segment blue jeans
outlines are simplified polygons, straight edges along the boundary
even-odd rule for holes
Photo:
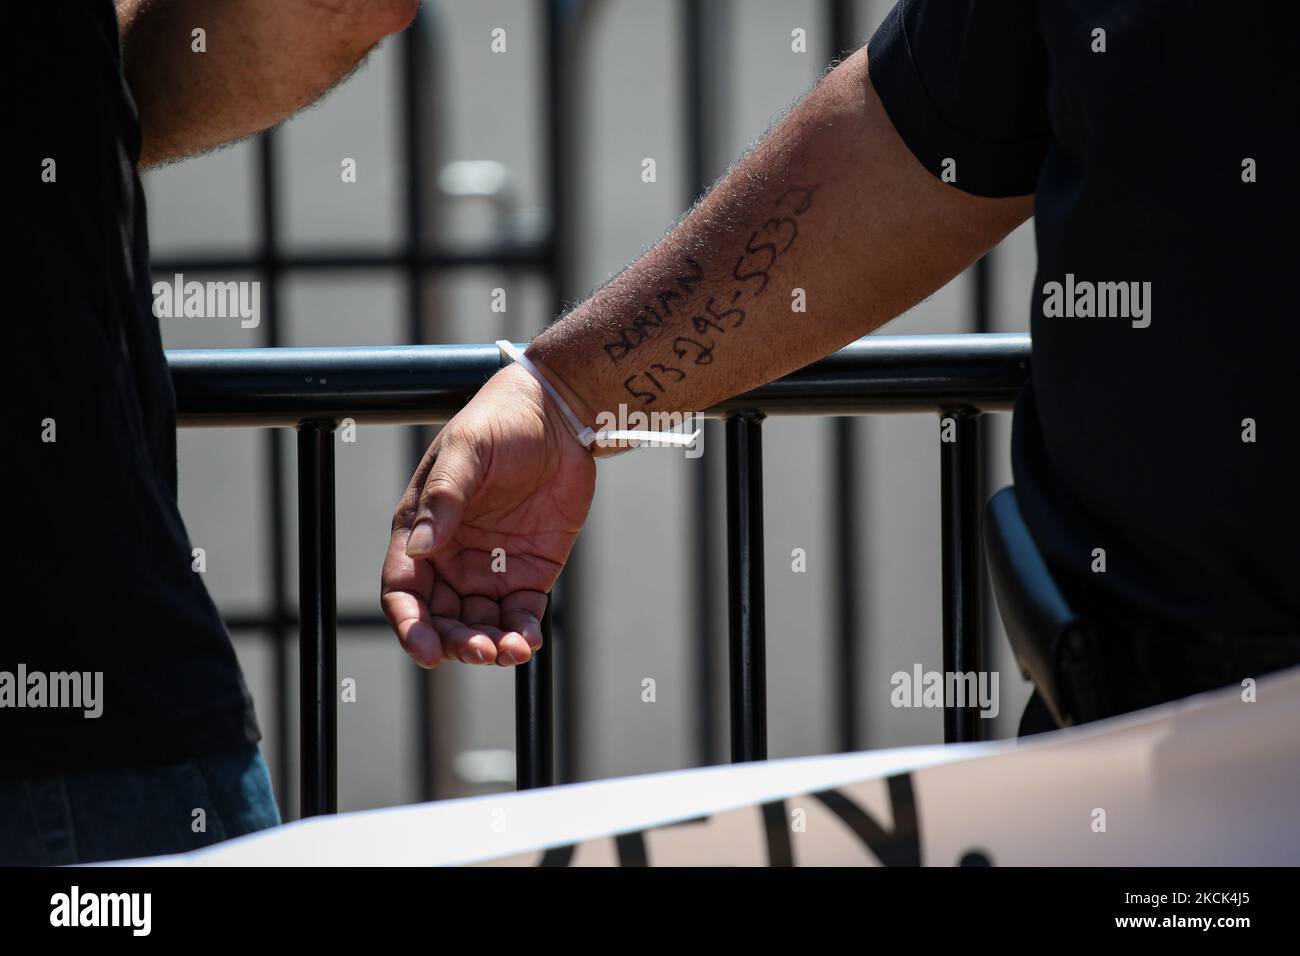
[[[80,772],[48,777],[0,781],[0,865],[61,865],[185,852],[281,823],[265,762],[255,746],[236,752],[204,756],[178,764],[140,769]]]

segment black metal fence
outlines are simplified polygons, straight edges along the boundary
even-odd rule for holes
[[[766,758],[763,544],[762,421],[768,415],[852,415],[876,412],[935,412],[951,422],[940,428],[943,548],[943,655],[945,671],[973,672],[985,667],[986,651],[980,606],[982,588],[978,527],[982,502],[980,421],[983,413],[1009,410],[1028,373],[1030,345],[1027,335],[972,334],[949,336],[886,336],[864,339],[818,363],[707,411],[708,416],[725,419],[731,744],[733,762]],[[495,345],[374,348],[180,350],[168,353],[182,425],[291,427],[297,429],[298,454],[301,788],[303,817],[337,810],[337,707],[335,570],[334,431],[340,422],[403,424],[447,422],[501,365]],[[516,668],[516,780],[520,789],[552,784],[555,778],[553,636],[544,625],[546,644],[530,663]],[[974,707],[945,708],[945,741],[977,740],[979,724]]]
[[[439,340],[439,324],[425,281],[431,277],[484,268],[547,280],[549,315],[558,316],[573,293],[573,206],[582,167],[573,151],[580,138],[579,94],[585,36],[602,0],[520,0],[533,6],[539,33],[539,129],[548,226],[531,238],[503,236],[494,244],[469,250],[433,242],[434,105],[440,94],[433,65],[445,41],[435,6],[426,5],[412,27],[396,40],[400,61],[397,96],[403,168],[402,241],[397,249],[285,250],[277,132],[258,138],[256,185],[260,248],[247,257],[201,251],[154,260],[157,275],[253,273],[261,283],[263,346],[283,346],[282,293],[286,277],[342,271],[398,270],[405,290],[405,340],[414,343]],[[319,476],[312,488],[299,488],[299,513],[322,516],[298,542],[303,566],[318,569],[318,585],[330,592],[302,591],[297,613],[285,571],[292,548],[286,519],[290,471],[278,432],[266,432],[268,521],[263,533],[271,575],[269,608],[226,614],[231,631],[267,633],[272,642],[278,790],[289,794],[291,637],[294,628],[311,626],[320,660],[332,667],[333,642],[319,643],[327,631],[355,632],[384,623],[372,609],[344,608],[312,622],[307,609],[334,595],[323,565],[333,554],[333,527],[319,510],[332,500],[331,422],[344,415],[363,421],[426,423],[442,420],[470,394],[497,360],[491,349],[351,350],[309,353],[293,350],[174,353],[183,420],[298,427],[300,472]],[[737,489],[757,487],[761,414],[779,414],[784,401],[806,413],[845,414],[907,406],[952,409],[964,438],[978,433],[978,419],[960,410],[968,398],[962,362],[999,364],[983,345],[964,358],[965,345],[935,340],[905,358],[923,363],[921,393],[871,360],[860,369],[844,365],[856,347],[817,367],[830,377],[815,386],[804,372],[721,411],[744,413],[726,428],[738,455],[728,503],[753,514],[757,496],[735,500]],[[704,191],[726,162],[716,141],[715,120],[725,106],[729,17],[737,5],[707,0],[665,0],[677,17],[684,71],[679,89],[686,206]],[[521,742],[532,748],[521,759],[519,783],[525,787],[578,778],[578,693],[559,693],[554,721],[543,688],[576,689],[580,634],[561,618],[562,650],[518,671]],[[708,517],[716,477],[707,455],[698,461],[692,486],[689,555],[697,654],[693,661],[698,765],[724,759],[711,708],[723,681],[706,646],[721,589],[709,557],[719,550]],[[863,490],[855,419],[840,417],[831,435],[832,467],[825,500],[836,516],[832,543],[846,580],[857,581],[861,555],[852,530]],[[832,621],[839,645],[833,666],[836,747],[844,751],[858,748],[861,721],[852,684],[859,652],[856,624],[863,601],[858,587],[839,587]],[[823,0],[812,55],[825,63],[849,52],[863,39],[855,30],[853,0]],[[417,730],[414,752],[423,799],[435,798],[435,742],[429,725],[433,687],[423,671],[415,673]],[[953,510],[955,529],[980,466],[969,444],[944,447],[945,514]],[[974,266],[973,331],[989,331],[991,268],[986,259]],[[553,606],[573,608],[581,602],[584,557],[581,541],[572,554]],[[334,755],[315,749],[314,793],[303,792],[303,807],[327,809]],[[732,754],[762,754],[760,711],[745,711],[745,747],[732,740]],[[328,386],[284,376],[321,363],[353,380],[352,393],[335,392],[339,377],[322,372]],[[316,729],[334,721],[333,701],[322,697],[302,727],[318,743]],[[761,563],[743,565],[750,607],[761,608]],[[945,547],[945,575],[973,574],[969,556]],[[428,443],[427,429],[411,427],[407,454],[412,468]],[[761,672],[761,660],[744,653],[733,665],[747,682]],[[969,628],[979,607],[968,600],[944,611]],[[727,543],[748,555],[761,540],[761,522],[750,521],[759,538]],[[304,691],[323,695],[315,667],[302,673]],[[761,613],[732,625],[761,638]],[[888,363],[896,352],[874,346],[860,355]],[[719,423],[708,422],[709,444]],[[949,725],[950,740],[965,732]],[[556,623],[549,609],[543,630]]]

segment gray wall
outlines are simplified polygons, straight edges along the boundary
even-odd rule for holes
[[[847,582],[832,563],[829,420],[776,419],[765,425],[770,750],[773,757],[833,750],[834,593],[845,586],[860,590],[862,740],[873,748],[939,741],[940,712],[891,708],[889,674],[915,664],[940,669],[939,468],[936,418],[926,415],[859,419],[864,505],[856,535],[864,552],[861,580]],[[649,449],[605,462],[580,559],[584,600],[577,623],[581,777],[591,778],[683,767],[695,760],[692,669],[702,650],[691,627],[687,516],[694,461]],[[689,186],[682,141],[682,55],[678,4],[669,0],[604,0],[598,6],[580,56],[575,295],[596,286],[657,239],[683,210]],[[413,171],[435,193],[442,163],[494,159],[510,170],[514,208],[506,223],[472,202],[433,202],[429,234],[450,245],[472,246],[504,227],[523,235],[546,220],[539,5],[527,0],[425,1],[434,23],[429,112],[436,125],[431,168]],[[449,666],[426,678],[415,670],[383,628],[343,633],[339,674],[358,679],[358,701],[341,705],[341,807],[355,810],[418,799],[416,681],[433,681],[440,796],[508,786],[499,771],[513,745],[512,677],[506,670]],[[282,128],[276,173],[284,249],[396,248],[402,229],[396,43],[390,38],[352,79]],[[208,586],[227,615],[269,609],[267,439],[262,432],[188,429],[180,434],[181,506],[195,543],[208,551]],[[713,118],[718,173],[814,81],[824,67],[821,4],[807,0],[711,0],[728,29],[712,38],[724,106]],[[256,144],[245,143],[147,175],[154,257],[213,252],[251,254],[257,250]],[[401,429],[363,426],[355,444],[338,443],[339,597],[341,608],[373,611],[392,506],[409,476],[409,439]],[[289,274],[282,295],[282,345],[396,344],[405,341],[405,288],[398,271]],[[429,277],[425,341],[478,342],[532,335],[549,318],[546,285],[526,276],[479,270]],[[999,331],[1024,330],[1033,263],[1031,226],[1024,226],[995,251],[994,311]],[[971,284],[964,275],[879,334],[961,332],[971,327]],[[276,766],[293,755],[278,753],[270,645],[263,633],[240,631],[234,641],[259,706],[268,760]],[[265,345],[264,329],[244,330],[234,321],[164,319],[168,348]],[[1003,688],[997,734],[1010,736],[1027,693],[996,634]],[[997,482],[1007,483],[1007,419],[1000,415],[994,425]],[[859,2],[858,39],[869,36],[888,4]],[[284,436],[289,534],[295,534],[291,437]],[[709,639],[725,684],[725,622],[720,615]],[[358,160],[359,182],[344,185],[338,172],[344,156]],[[790,30],[808,30],[810,53],[790,52]],[[490,289],[508,289],[508,314],[490,311]],[[807,550],[808,572],[793,574],[789,555],[795,546]],[[507,53],[489,52],[492,28],[507,29]],[[641,183],[640,161],[656,157],[658,182]],[[657,703],[641,702],[641,680],[657,681]],[[705,448],[722,473],[721,441]],[[725,699],[713,711],[724,743]],[[717,581],[725,580],[721,554],[714,556]]]

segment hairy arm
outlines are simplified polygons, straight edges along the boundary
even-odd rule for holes
[[[940,288],[1031,214],[1032,198],[988,199],[971,196],[941,182],[922,167],[896,133],[871,84],[863,50],[832,71],[672,232],[601,290],[537,338],[527,351],[590,424],[625,402],[630,410],[696,411],[797,369],[872,331]],[[795,311],[801,289],[806,311]]]
[[[939,182],[919,164],[896,133],[870,83],[863,52],[838,67],[662,241],[532,343],[527,352],[591,427],[624,404],[632,410],[694,412],[810,363],[883,324],[946,283],[1030,214],[1031,198],[981,199]],[[597,474],[592,455],[570,436],[554,404],[528,372],[513,364],[497,373],[436,436],[395,510],[381,587],[381,605],[407,653],[428,668],[450,659],[482,664],[521,664],[541,645],[540,615],[590,509]],[[801,289],[807,311],[795,310]]]
[[[353,69],[382,37],[405,28],[414,17],[420,0],[117,0],[125,73],[139,110],[142,130],[141,167],[171,161],[267,129],[312,102]],[[194,30],[203,30],[206,52],[195,52]]]

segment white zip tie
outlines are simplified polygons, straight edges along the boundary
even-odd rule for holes
[[[592,428],[585,426],[554,387],[531,360],[509,340],[497,340],[496,344],[504,362],[508,359],[520,365],[534,377],[559,407],[573,435],[583,447],[589,448],[598,442],[607,443],[630,441],[647,441],[669,446],[686,447],[693,445],[700,433],[699,429],[689,435],[677,432],[638,430],[619,430],[595,432]]]

